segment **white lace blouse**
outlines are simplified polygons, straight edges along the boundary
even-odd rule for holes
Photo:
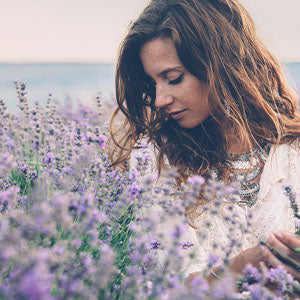
[[[294,191],[297,195],[297,202],[300,203],[300,150],[298,145],[295,141],[292,145],[284,144],[277,147],[272,146],[261,176],[260,183],[260,189],[257,202],[252,208],[242,207],[237,204],[231,204],[231,214],[235,213],[236,220],[247,232],[238,228],[231,232],[239,242],[240,245],[231,246],[231,252],[230,257],[237,255],[240,251],[244,250],[256,244],[266,233],[282,229],[293,231],[295,230],[295,221],[289,201],[283,190],[283,185],[291,185]],[[228,213],[228,203],[224,203],[219,208],[219,214],[212,214],[210,210],[205,211],[194,221],[195,229],[186,223],[181,237],[182,241],[188,241],[194,246],[189,249],[182,249],[181,271],[187,278],[191,273],[204,270],[207,265],[208,254],[213,253],[221,257],[225,256],[222,247],[228,247],[228,239],[227,235],[230,221],[226,222],[224,218]],[[163,242],[166,246],[172,242],[169,231],[182,221],[178,217],[174,218],[166,216],[157,230],[156,234],[161,234],[165,237]],[[149,147],[146,151],[145,148],[136,151],[132,154],[131,161],[131,167],[136,168],[141,152],[149,151],[148,153],[153,160],[147,163],[147,170],[140,169],[141,178],[152,172],[155,172],[154,154]],[[151,206],[144,209],[142,213],[147,215],[151,214],[158,215],[164,214],[164,209],[159,205],[159,196]],[[157,250],[157,254],[160,265],[164,263],[167,253],[165,250]],[[160,177],[156,184],[159,185],[167,178]],[[193,251],[194,255],[191,259],[191,251]],[[206,226],[209,221],[210,226]],[[213,245],[217,243],[217,248]]]

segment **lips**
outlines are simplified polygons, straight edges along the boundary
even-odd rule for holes
[[[181,110],[172,112],[169,113],[169,114],[172,118],[176,120],[182,118],[184,113],[185,113],[186,109]]]

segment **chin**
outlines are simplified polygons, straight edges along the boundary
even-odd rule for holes
[[[194,122],[190,120],[188,121],[183,121],[185,120],[179,121],[178,120],[178,125],[183,128],[190,129],[194,128],[201,124],[201,123],[206,120],[204,119],[200,121],[199,120],[195,121]]]

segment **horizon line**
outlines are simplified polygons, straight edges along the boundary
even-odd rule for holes
[[[116,61],[110,60],[58,60],[9,60],[1,60],[0,58],[0,64],[116,64]],[[300,60],[296,61],[279,61],[280,63],[287,64],[295,64],[300,63]]]
[[[31,64],[111,64],[113,65],[117,63],[113,62],[99,61],[91,62],[73,61],[65,61],[67,62],[61,61],[27,61],[21,62],[23,61],[18,62],[4,61],[0,61],[0,64],[20,65]]]
[[[38,60],[40,59],[34,60],[18,60],[20,59],[14,60],[1,60],[0,58],[0,64],[61,64],[76,64],[74,63],[81,64],[116,64],[116,62],[112,60],[96,60],[98,59],[92,60],[63,60],[59,59],[55,60],[46,60],[48,59],[42,60]]]

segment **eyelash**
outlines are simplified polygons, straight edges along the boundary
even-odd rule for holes
[[[184,73],[182,73],[179,77],[174,80],[171,81],[167,80],[168,84],[173,85],[175,85],[181,83],[183,79],[184,75]],[[156,85],[155,81],[151,79],[153,85],[156,86]]]
[[[174,80],[170,81],[168,81],[169,84],[174,85],[179,84],[183,79],[183,74],[184,76],[183,72],[179,77]]]

